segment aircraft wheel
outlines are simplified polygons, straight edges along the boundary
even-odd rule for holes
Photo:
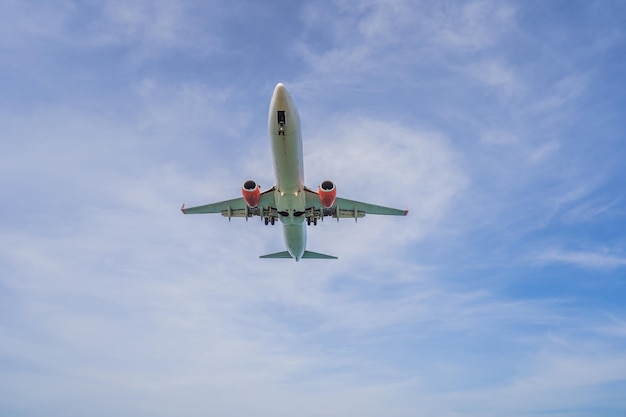
[[[271,225],[274,225],[275,223],[275,219],[273,216],[271,219]]]
[[[265,217],[264,220],[265,225],[268,225],[269,221],[269,218],[267,217]]]
[[[317,218],[314,218],[313,223],[315,227],[317,224]]]

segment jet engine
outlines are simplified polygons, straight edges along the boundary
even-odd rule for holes
[[[248,180],[243,183],[242,190],[242,194],[244,199],[246,203],[250,208],[254,208],[258,207],[260,200],[261,191],[259,186],[256,181],[252,180]]]
[[[318,193],[322,207],[327,208],[332,207],[335,201],[336,197],[336,190],[335,186],[333,182],[329,180],[324,180],[318,188]]]

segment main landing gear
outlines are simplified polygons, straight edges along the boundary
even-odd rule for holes
[[[277,211],[275,207],[262,210],[260,214],[262,218],[265,225],[274,225],[279,216],[285,216],[283,217],[293,216],[293,218],[300,218],[305,215],[306,219],[306,223],[309,227],[312,223],[315,227],[318,223],[318,219],[322,219],[322,214],[321,210],[310,208],[305,211]]]

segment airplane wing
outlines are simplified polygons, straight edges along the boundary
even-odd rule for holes
[[[235,217],[245,217],[260,216],[269,210],[275,210],[276,204],[274,194],[275,187],[273,187],[261,193],[260,201],[258,207],[254,208],[250,208],[242,197],[215,203],[187,208],[183,205],[181,211],[185,214],[202,214],[219,213],[228,218]]]
[[[363,217],[367,214],[386,215],[400,215],[405,216],[408,214],[408,210],[404,210],[386,207],[337,197],[333,206],[330,210],[335,210],[334,217],[348,217],[350,218]]]
[[[323,216],[331,216],[334,218],[352,218],[356,219],[364,217],[366,214],[385,215],[397,215],[406,216],[409,210],[404,210],[377,205],[343,198],[337,197],[332,207],[328,208],[324,208]],[[308,208],[313,208],[320,211],[322,209],[318,193],[307,188],[306,190],[306,203]]]

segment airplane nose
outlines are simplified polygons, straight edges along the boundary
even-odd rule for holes
[[[287,89],[284,84],[280,83],[278,83],[275,87],[273,95],[278,99],[285,99],[288,93],[287,94]]]
[[[296,129],[298,128],[298,122],[297,109],[293,101],[289,92],[283,83],[279,83],[275,86],[270,105],[268,120],[268,125],[271,133],[281,136],[285,135],[288,130],[290,125]]]

